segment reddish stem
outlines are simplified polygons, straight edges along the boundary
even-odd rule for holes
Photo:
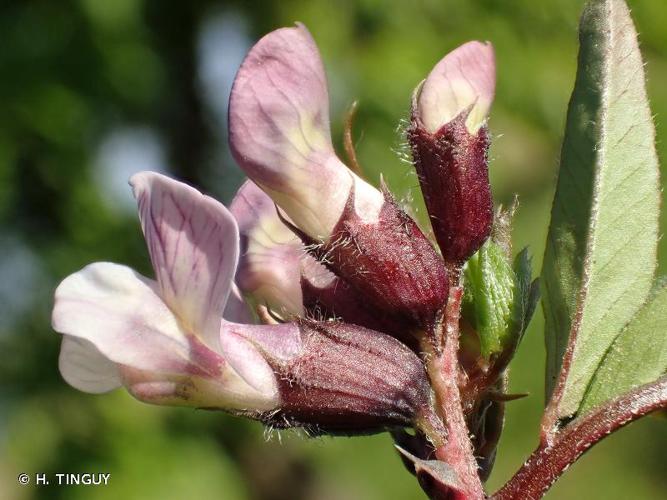
[[[578,335],[582,320],[584,300],[579,300],[579,305],[575,313],[568,338],[567,346],[563,356],[557,380],[550,396],[543,415],[540,428],[540,438],[542,446],[546,447],[553,444],[553,441],[558,430],[559,410],[560,402],[565,390],[565,388],[573,358]]]
[[[628,393],[619,397],[576,419],[553,435],[551,444],[544,442],[540,445],[517,473],[496,493],[492,496],[492,500],[535,500],[541,498],[549,488],[583,453],[606,436],[633,421],[653,411],[667,406],[667,375],[655,381],[639,387]]]
[[[459,371],[458,357],[459,337],[459,322],[462,291],[461,287],[452,287],[450,292],[444,318],[442,348],[439,352],[428,352],[432,356],[428,361],[428,370],[446,432],[446,438],[437,440],[435,454],[437,459],[447,463],[456,472],[461,488],[461,492],[466,499],[484,499],[484,491],[479,477],[467,426],[465,419],[458,385]]]

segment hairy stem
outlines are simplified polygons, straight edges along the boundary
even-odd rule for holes
[[[667,406],[667,375],[655,381],[639,387],[628,393],[617,398],[578,418],[554,434],[551,443],[543,442],[522,467],[499,491],[492,496],[493,500],[540,499],[553,483],[585,452],[592,446],[608,435],[635,420],[653,411]]]
[[[449,298],[442,327],[443,331],[442,348],[425,347],[429,350],[427,366],[435,394],[440,415],[444,423],[446,434],[445,439],[433,439],[436,446],[435,454],[437,459],[446,463],[456,472],[465,499],[484,499],[483,488],[477,472],[477,466],[462,406],[458,383],[459,375],[458,350],[459,346],[459,322],[462,291],[461,287],[453,287],[450,291]]]

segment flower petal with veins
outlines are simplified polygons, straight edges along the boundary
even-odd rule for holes
[[[140,219],[159,286],[159,295],[179,319],[186,330],[199,336],[212,348],[217,348],[220,316],[227,301],[238,259],[238,231],[234,218],[222,204],[191,187],[162,175],[151,172],[143,172],[133,176],[130,181],[138,203]]]
[[[238,257],[238,230],[233,216],[220,204],[186,185],[157,174],[147,172],[135,175],[131,180],[138,203],[140,215],[158,282],[143,277],[127,267],[108,263],[93,264],[65,279],[57,289],[53,315],[53,329],[65,334],[61,358],[61,370],[65,378],[81,389],[99,392],[117,386],[120,380],[136,398],[154,403],[262,410],[273,408],[278,401],[275,377],[269,365],[257,352],[242,351],[235,359],[251,377],[247,380],[231,367],[220,348],[221,314],[224,308],[229,319],[242,320],[248,317],[248,311],[232,280]],[[247,342],[231,336],[225,339],[225,347],[231,351]],[[236,294],[228,302],[230,290]]]
[[[118,379],[110,378],[110,363],[115,364],[119,378],[137,398],[152,403],[262,410],[273,408],[278,402],[277,386],[271,368],[257,353],[243,353],[244,371],[253,375],[248,381],[238,373],[224,357],[224,353],[216,352],[201,342],[197,336],[184,330],[176,317],[159,296],[157,283],[141,276],[128,267],[107,263],[95,263],[66,278],[57,289],[53,314],[53,328],[65,335],[60,366],[65,379],[79,389],[94,392],[102,392],[116,387]],[[230,339],[226,345],[233,345],[234,340]]]
[[[240,233],[241,253],[236,277],[239,287],[259,305],[266,305],[274,312],[281,315],[302,315],[304,311],[302,303],[300,262],[305,253],[302,243],[294,233],[284,225],[277,215],[275,203],[252,181],[246,181],[239,189],[229,208],[237,221]]]
[[[334,153],[330,135],[328,93],[323,65],[316,46],[310,34],[304,26],[299,24],[295,27],[278,29],[263,37],[251,50],[238,72],[231,92],[229,108],[229,140],[232,153],[241,167],[282,208],[298,227],[315,239],[326,240],[339,219],[353,185],[360,216],[372,220],[377,216],[383,201],[380,193],[347,169]]]

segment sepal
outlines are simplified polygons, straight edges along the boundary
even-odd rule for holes
[[[302,288],[304,307],[310,317],[318,319],[338,319],[342,321],[392,335],[416,351],[419,347],[413,334],[414,322],[410,318],[384,310],[380,315],[369,304],[364,295],[341,278],[335,277],[327,283],[319,283],[302,276]]]
[[[467,496],[453,467],[440,460],[424,460],[412,454],[398,445],[394,445],[404,462],[411,470],[430,499],[437,500],[464,500]]]
[[[431,331],[438,313],[446,305],[449,289],[449,279],[444,263],[415,221],[398,206],[386,188],[384,194],[385,199],[376,222],[366,222],[358,217],[354,209],[354,192],[349,198],[340,220],[333,230],[331,241],[323,244],[318,244],[296,228],[292,228],[302,239],[311,253],[334,273],[342,278],[383,313],[399,317],[399,323],[413,326],[408,328],[406,338],[413,334]]]
[[[487,127],[483,126],[474,136],[465,127],[465,114],[461,114],[434,134],[428,132],[414,115],[412,123],[408,131],[408,138],[421,188],[429,214],[434,234],[445,260],[454,264],[461,264],[477,250],[489,236],[493,218],[493,205],[488,175],[488,153],[489,141]]]
[[[431,394],[427,376],[421,360],[407,346],[390,336],[358,326],[336,321],[318,322],[303,319],[299,324],[300,348],[290,356],[277,356],[266,349],[266,338],[262,339],[250,334],[249,339],[260,349],[277,374],[281,404],[278,410],[266,415],[265,422],[275,427],[306,427],[311,433],[360,434],[379,432],[387,428],[409,426],[424,412],[429,411]]]

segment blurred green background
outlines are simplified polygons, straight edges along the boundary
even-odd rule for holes
[[[270,30],[300,20],[310,28],[321,49],[330,79],[334,136],[340,138],[343,113],[354,98],[361,100],[355,129],[361,163],[375,183],[382,173],[400,198],[420,200],[416,179],[406,161],[402,133],[412,90],[443,54],[470,38],[493,41],[498,60],[498,89],[490,123],[494,135],[491,174],[496,202],[506,203],[518,192],[521,203],[514,233],[515,248],[530,245],[539,271],[568,97],[574,80],[577,22],[583,0],[518,0],[318,1],[310,0],[162,2],[157,0],[4,1],[0,14],[0,499],[172,499],[197,498],[284,500],[358,500],[423,498],[414,478],[404,471],[388,437],[305,439],[292,432],[267,436],[260,425],[221,413],[146,406],[120,391],[102,397],[79,393],[62,382],[57,369],[59,338],[48,326],[53,289],[62,278],[94,260],[116,261],[150,274],[148,259],[126,179],[142,169],[162,169],[228,201],[243,178],[229,156],[226,141],[226,105],[231,82],[241,59],[255,39]],[[667,499],[667,424],[649,417],[603,442],[572,468],[547,496],[553,499]],[[493,490],[515,471],[535,445],[542,397],[544,355],[541,314],[538,310],[511,372],[511,390],[531,393],[531,397],[509,404],[507,426],[490,486]],[[667,6],[663,0],[629,0],[642,40],[661,157],[666,159],[667,87]],[[18,486],[17,473],[111,472],[108,487],[52,487]],[[667,271],[667,241],[661,240],[661,272]]]

